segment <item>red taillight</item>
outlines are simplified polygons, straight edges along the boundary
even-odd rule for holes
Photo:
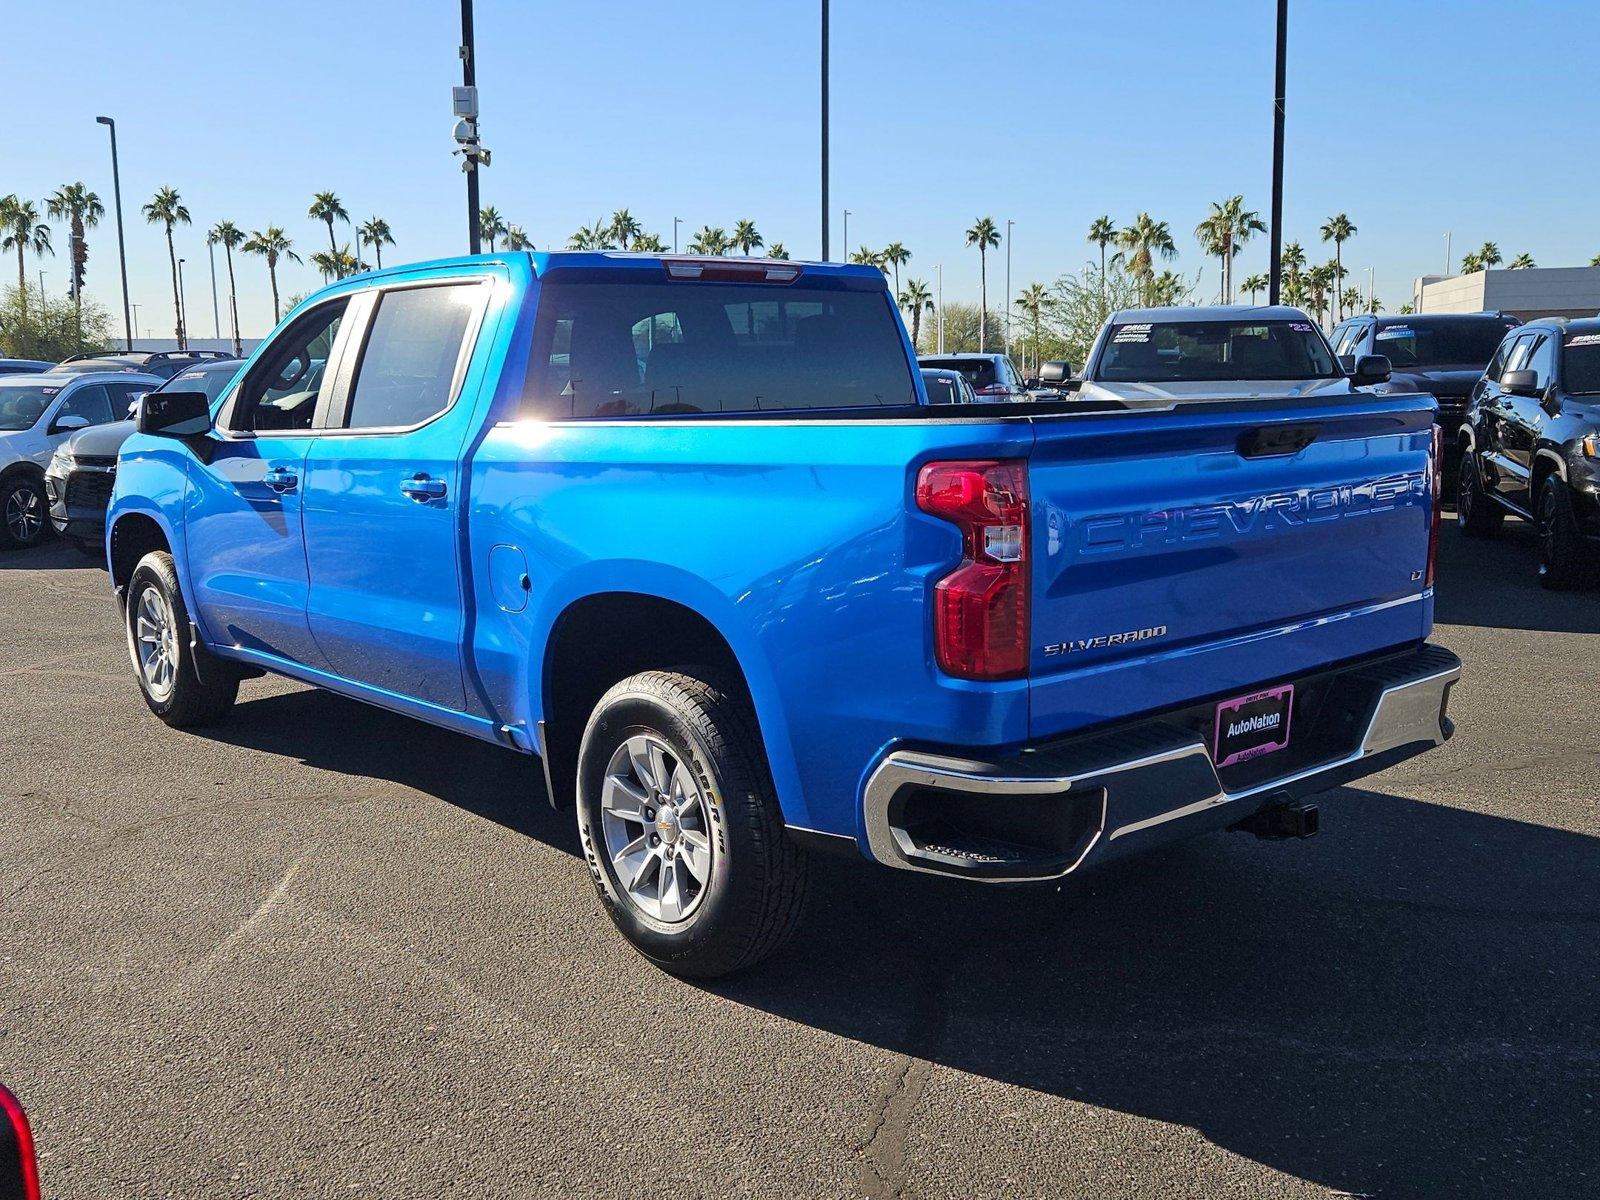
[[[35,1151],[28,1122],[19,1102],[4,1086],[0,1086],[0,1115],[9,1125],[15,1146],[16,1164],[7,1164],[6,1171],[17,1170],[19,1178],[0,1177],[0,1194],[13,1195],[15,1186],[20,1185],[22,1200],[40,1200],[40,1191]]]
[[[1004,384],[993,384],[981,388],[975,389],[975,394],[985,396],[1004,395],[1009,394],[1009,390]]]
[[[925,465],[917,475],[916,502],[920,510],[958,525],[963,535],[963,558],[959,566],[936,585],[934,599],[936,660],[943,671],[961,678],[991,680],[1021,677],[1027,673],[1029,594],[1027,466],[1022,460],[937,462]]]
[[[1438,551],[1441,533],[1441,520],[1440,516],[1442,485],[1441,479],[1443,447],[1443,438],[1441,426],[1434,424],[1432,434],[1430,463],[1431,491],[1431,511],[1425,587],[1432,588],[1434,584]]]

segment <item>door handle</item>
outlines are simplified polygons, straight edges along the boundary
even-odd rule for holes
[[[287,467],[276,467],[268,470],[263,477],[263,481],[268,488],[278,494],[283,494],[296,491],[298,483],[298,475]]]
[[[446,497],[448,491],[446,481],[429,477],[426,473],[419,472],[413,476],[402,480],[400,484],[400,491],[417,502],[425,502]]]

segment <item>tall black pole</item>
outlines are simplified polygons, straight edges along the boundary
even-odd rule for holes
[[[1274,102],[1274,131],[1272,191],[1270,232],[1271,248],[1269,286],[1269,303],[1275,305],[1280,302],[1282,263],[1282,219],[1285,119],[1286,63],[1288,0],[1277,0],[1276,63]]]
[[[830,261],[829,211],[830,204],[829,193],[829,0],[821,0],[821,75],[820,79],[821,97],[821,261]]]
[[[473,254],[481,253],[481,238],[478,163],[469,153],[464,162],[467,179],[467,200],[469,211],[469,251]],[[461,7],[462,35],[461,55],[463,70],[463,86],[475,89],[475,51],[473,17],[473,0],[462,0]]]
[[[109,128],[113,170],[114,190],[114,200],[116,211],[121,281],[124,306],[126,351],[132,352],[133,331],[129,295],[124,236],[118,153],[115,123],[111,117],[99,116],[97,122],[105,125]]]

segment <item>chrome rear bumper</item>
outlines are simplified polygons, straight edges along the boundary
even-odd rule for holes
[[[1415,652],[1335,673],[1346,704],[1322,715],[1350,727],[1334,752],[1279,776],[1229,788],[1216,768],[1204,737],[1163,719],[1017,752],[992,762],[908,748],[889,753],[871,774],[863,791],[868,848],[878,861],[897,868],[999,881],[1041,880],[1065,876],[1085,863],[1238,822],[1269,804],[1322,792],[1442,744],[1454,730],[1445,713],[1450,687],[1460,678],[1460,660],[1448,650],[1428,644]],[[1014,815],[1026,808],[1049,828],[1049,836],[1030,844],[991,835],[997,826],[1018,827]],[[915,817],[916,811],[938,813],[942,804],[962,814],[945,826]]]

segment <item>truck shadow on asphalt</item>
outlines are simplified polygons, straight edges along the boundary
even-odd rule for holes
[[[1265,843],[1241,834],[1212,836],[1044,890],[993,889],[819,859],[811,915],[798,942],[763,969],[710,986],[729,999],[924,1061],[1067,1100],[1192,1127],[1221,1148],[1342,1192],[1385,1196],[1592,1195],[1600,1164],[1595,1124],[1600,1081],[1600,839],[1348,788],[1325,798],[1325,835],[1310,843]],[[1055,1155],[1086,1134],[1104,1146],[1104,1127],[1010,1094],[969,1112],[961,1137],[1014,1144],[1024,1153]],[[1007,1128],[997,1118],[1005,1111],[1037,1124]]]
[[[1244,835],[1214,835],[1048,887],[1006,889],[903,874],[852,860],[815,857],[809,918],[791,946],[749,973],[698,987],[737,1003],[928,1063],[1055,1097],[1193,1128],[1218,1146],[1293,1176],[1346,1192],[1387,1196],[1586,1195],[1600,1168],[1594,1125],[1600,1080],[1600,839],[1349,787],[1324,798],[1324,835],[1310,842],[1264,843]],[[572,816],[548,807],[536,761],[321,692],[299,691],[251,700],[211,735],[344,774],[395,780],[575,856]],[[1012,1093],[963,1115],[966,1137],[1005,1141],[1022,1154],[1054,1154],[1083,1134],[1085,1118],[1070,1109],[1032,1106]],[[917,1106],[921,1085],[890,1090],[885,1105]],[[1023,1113],[1024,1126],[998,1124],[998,1109]]]

